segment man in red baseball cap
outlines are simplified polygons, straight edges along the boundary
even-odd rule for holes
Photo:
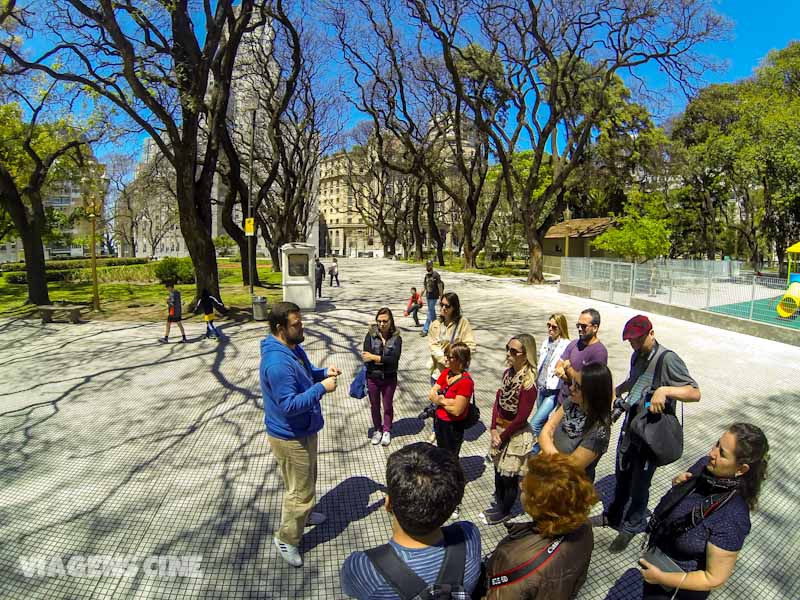
[[[615,415],[627,414],[617,446],[614,497],[606,512],[591,519],[593,526],[614,526],[619,532],[608,549],[613,553],[621,552],[628,546],[635,535],[645,531],[648,518],[649,489],[656,466],[653,453],[643,440],[630,430],[628,426],[633,416],[642,410],[658,413],[666,411],[675,414],[676,401],[695,402],[700,400],[700,388],[689,372],[684,362],[676,353],[657,343],[651,320],[645,315],[636,315],[625,324],[621,338],[628,341],[633,351],[629,377],[616,388]],[[627,391],[627,397],[621,397]]]

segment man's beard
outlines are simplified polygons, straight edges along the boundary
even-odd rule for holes
[[[294,336],[287,336],[287,342],[294,345],[301,344],[304,340],[304,333],[302,332]]]

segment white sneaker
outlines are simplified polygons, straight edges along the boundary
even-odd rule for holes
[[[375,431],[371,439],[371,444],[373,445],[377,445],[381,443],[383,435],[381,431]]]
[[[450,520],[455,521],[459,519],[460,515],[460,507],[456,507],[456,508],[453,512],[450,517]]]
[[[380,442],[382,446],[387,446],[390,444],[391,440],[391,435],[389,431],[385,431],[382,435],[381,442]]]
[[[306,520],[306,527],[322,525],[327,519],[326,515],[318,512],[311,512],[308,516]]]
[[[278,548],[281,558],[290,565],[297,568],[303,566],[303,561],[300,555],[298,547],[283,542],[276,537],[274,537],[273,541],[276,547]]]

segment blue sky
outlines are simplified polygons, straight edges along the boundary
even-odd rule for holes
[[[725,72],[709,74],[709,82],[732,82],[750,76],[763,58],[768,54],[770,50],[784,48],[790,41],[800,39],[800,0],[717,0],[718,11],[734,21],[734,38],[730,41],[714,43],[707,46],[708,53],[725,60],[730,64]]]

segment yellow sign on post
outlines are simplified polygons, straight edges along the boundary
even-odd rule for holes
[[[255,228],[254,224],[255,218],[245,218],[245,236],[254,236],[254,232]]]

